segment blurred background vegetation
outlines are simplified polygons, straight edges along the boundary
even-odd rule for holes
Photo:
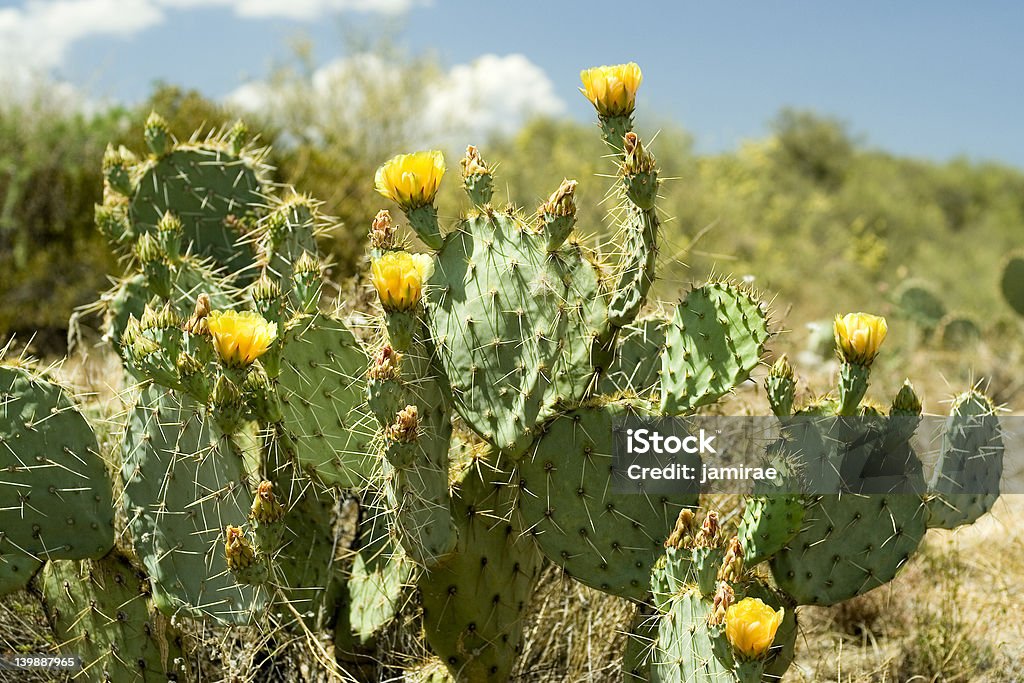
[[[580,179],[580,232],[598,249],[609,231],[603,197],[614,171],[591,123],[535,118],[513,134],[468,140],[457,131],[423,130],[417,116],[425,94],[442,69],[429,55],[408,56],[387,47],[376,47],[354,68],[318,75],[305,49],[264,84],[260,110],[244,112],[172,85],[157,84],[148,100],[135,106],[91,106],[90,111],[72,110],[43,96],[19,98],[0,106],[0,338],[15,335],[43,354],[63,354],[68,319],[74,308],[93,300],[117,268],[93,222],[93,206],[101,197],[100,161],[107,142],[141,148],[143,122],[151,109],[162,113],[179,139],[204,135],[242,117],[272,150],[273,179],[316,197],[340,223],[324,245],[333,259],[332,277],[341,282],[361,270],[367,224],[385,201],[373,192],[373,171],[385,158],[413,147],[446,146],[450,176],[438,201],[443,216],[453,220],[465,203],[458,193],[457,162],[467,141],[481,146],[486,160],[497,164],[497,196],[530,211],[567,176]],[[842,122],[802,111],[779,112],[766,138],[748,141],[731,153],[697,155],[684,128],[639,111],[638,126],[661,163],[666,236],[659,294],[670,299],[685,283],[715,274],[747,278],[776,302],[776,313],[793,349],[815,345],[807,324],[826,320],[839,310],[869,310],[901,318],[895,294],[905,281],[920,282],[943,300],[947,312],[966,312],[984,333],[1018,326],[996,285],[1004,255],[1024,242],[1024,172],[1007,166],[958,160],[942,163],[893,156],[852,136]],[[894,326],[895,344],[921,345],[932,330],[909,324]]]

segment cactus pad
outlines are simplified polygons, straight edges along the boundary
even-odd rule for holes
[[[991,402],[984,395],[970,390],[955,399],[947,425],[939,461],[929,485],[928,512],[928,526],[951,529],[964,524],[972,523],[992,508],[1000,493],[1000,479],[1002,475],[1004,448],[998,420]]]
[[[661,411],[672,414],[685,413],[718,400],[746,379],[759,362],[769,335],[767,316],[761,304],[750,294],[728,283],[710,283],[692,290],[679,304],[672,319],[667,326],[665,347],[662,353],[661,385],[662,389]]]
[[[857,596],[892,580],[921,542],[926,530],[926,513],[919,496],[907,494],[879,495],[862,495],[846,494],[821,496],[806,510],[802,529],[771,561],[772,572],[779,587],[801,604],[830,605]]]
[[[78,559],[103,557],[114,544],[114,513],[112,487],[92,428],[74,404],[69,390],[36,374],[28,368],[0,366],[0,540],[0,551],[7,557],[16,552],[37,559]],[[8,570],[13,574],[32,565],[17,560]]]
[[[665,343],[665,321],[656,318],[639,321],[621,330],[618,338],[619,342],[612,365],[600,379],[599,393],[608,396],[631,395],[647,398],[656,391],[660,381],[661,363],[661,353]]]
[[[425,571],[418,581],[422,600],[424,630],[429,643],[458,681],[508,681],[516,656],[521,652],[522,619],[540,572],[542,558],[528,538],[522,537],[510,520],[514,490],[506,486],[507,474],[495,469],[481,457],[466,466],[452,498],[453,518],[460,529],[456,550],[438,565]]]
[[[301,466],[327,484],[345,488],[362,486],[373,473],[374,462],[369,444],[376,430],[376,426],[365,404],[364,375],[368,359],[344,323],[322,314],[297,319],[289,327],[283,352],[278,390],[283,406],[286,427],[297,443],[297,457]]]
[[[673,497],[630,493],[615,494],[612,490],[612,470],[615,421],[644,410],[621,402],[598,407],[585,407],[560,415],[547,424],[532,450],[518,465],[519,498],[518,507],[525,533],[533,535],[544,553],[573,578],[600,590],[624,597],[639,599],[646,595],[651,569],[683,506],[697,505],[697,495],[681,493]]]
[[[1008,305],[1020,316],[1024,316],[1024,255],[1019,253],[1011,256],[1004,266],[1000,284],[1003,296]]]
[[[123,557],[113,553],[100,560],[79,562],[65,561],[48,562],[40,575],[38,589],[42,594],[45,611],[65,654],[82,657],[83,671],[75,680],[152,683],[190,679],[186,658],[183,654],[181,636],[166,617],[153,607],[148,598],[149,587],[144,574],[139,572]]]
[[[550,253],[545,250],[544,236],[532,233],[516,216],[490,212],[468,218],[457,230],[446,237],[428,287],[432,334],[455,399],[455,408],[480,436],[515,458],[530,444],[534,427],[555,412],[557,404],[579,402],[588,387],[591,342],[605,324],[605,304],[599,290],[597,273],[578,246],[570,244]]]
[[[208,616],[220,623],[245,624],[264,603],[265,596],[256,588],[237,584],[225,562],[223,537],[225,526],[246,520],[252,500],[241,456],[229,448],[227,437],[220,437],[210,417],[202,410],[153,385],[143,387],[129,416],[122,448],[122,476],[125,483],[124,500],[134,549],[151,577],[154,601],[164,613],[187,612],[197,617]]]

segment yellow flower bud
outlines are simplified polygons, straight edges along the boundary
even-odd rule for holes
[[[372,262],[371,269],[371,280],[386,311],[405,311],[414,308],[421,300],[423,282],[429,277],[433,268],[432,258],[425,254],[412,254],[402,251],[391,251]]]
[[[626,64],[596,67],[582,71],[580,76],[584,87],[579,89],[595,107],[599,115],[603,117],[628,116],[632,114],[635,108],[636,93],[642,81],[642,74],[639,66],[633,62]]]
[[[255,553],[250,543],[241,528],[227,524],[225,531],[225,556],[229,568],[235,571],[247,568],[255,563]]]
[[[443,154],[439,151],[429,151],[395,156],[378,169],[375,176],[375,188],[380,194],[393,200],[404,210],[408,211],[427,206],[433,203],[446,169]]]
[[[754,658],[762,657],[772,645],[777,631],[784,617],[784,609],[774,610],[759,599],[747,597],[726,609],[725,622],[725,630],[727,638],[735,650],[745,657]]]
[[[887,333],[887,324],[885,318],[865,313],[850,313],[844,316],[836,316],[834,327],[836,344],[842,357],[847,363],[863,366],[870,366],[877,355]]]
[[[243,312],[229,311],[212,311],[206,320],[208,328],[219,356],[225,364],[244,368],[269,350],[277,335],[277,325],[267,321],[257,313],[250,311]]]

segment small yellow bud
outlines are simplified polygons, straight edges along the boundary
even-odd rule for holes
[[[416,406],[410,405],[399,411],[393,423],[386,428],[385,435],[389,441],[403,443],[412,443],[418,438],[418,410]]]
[[[465,157],[459,162],[462,167],[463,176],[467,177],[475,175],[487,175],[491,173],[491,170],[481,156],[477,148],[470,144],[467,148]]]
[[[376,353],[367,373],[369,379],[373,380],[382,381],[395,380],[399,378],[401,374],[400,370],[401,354],[395,351],[391,345],[387,344]]]
[[[696,535],[694,542],[694,546],[700,548],[713,548],[719,545],[719,539],[720,526],[718,513],[712,510],[707,513],[700,530]]]
[[[207,326],[213,338],[214,345],[222,361],[229,365],[240,367],[247,366],[269,350],[277,335],[277,325],[267,321],[257,313],[250,311],[241,312],[231,311],[212,311],[207,319]]]
[[[402,251],[391,251],[372,262],[371,269],[371,280],[386,311],[406,311],[415,307],[421,299],[423,283],[433,271],[433,261],[431,256],[424,254],[412,254]]]
[[[581,80],[584,86],[580,90],[595,107],[599,115],[603,117],[630,116],[634,111],[636,94],[642,81],[642,75],[639,65],[632,63],[610,66],[595,67],[581,72]]]
[[[738,582],[743,573],[743,569],[744,555],[742,546],[738,538],[734,536],[729,542],[727,551],[722,565],[719,570],[717,577],[719,581]]]
[[[285,510],[283,506],[277,499],[273,491],[273,484],[269,481],[263,480],[258,486],[257,492],[251,508],[251,515],[252,519],[262,524],[273,524],[281,520],[285,514]]]
[[[713,599],[713,607],[708,619],[709,626],[720,626],[725,620],[727,612],[735,599],[734,592],[730,585],[725,581],[720,581]]]
[[[446,169],[443,154],[439,151],[430,151],[395,156],[377,170],[375,177],[375,188],[380,194],[393,200],[404,210],[408,211],[427,206],[433,203]]]
[[[763,656],[771,646],[784,616],[784,609],[774,610],[759,599],[747,597],[726,609],[725,624],[726,636],[734,649],[743,656],[750,658],[758,658]]]
[[[187,333],[193,335],[204,335],[209,333],[207,319],[210,314],[211,308],[211,303],[207,294],[202,293],[198,295],[193,314],[183,325],[183,330]]]
[[[250,543],[241,528],[230,525],[227,525],[225,532],[225,555],[228,567],[234,571],[247,568],[255,563],[255,553]]]
[[[563,179],[562,183],[549,197],[547,201],[540,206],[539,213],[543,216],[572,216],[576,214],[577,208],[575,202],[575,192],[579,182],[574,180]]]
[[[864,366],[870,366],[877,355],[887,333],[887,324],[884,317],[863,313],[851,313],[844,316],[837,315],[834,324],[834,330],[836,345],[843,359],[849,364]]]
[[[692,548],[695,525],[695,516],[692,510],[688,508],[684,508],[679,514],[674,528],[668,538],[664,543],[665,547],[680,548]]]
[[[370,236],[370,243],[373,248],[378,249],[390,249],[394,247],[395,241],[395,230],[393,226],[391,216],[388,210],[383,209],[378,212],[371,225]]]

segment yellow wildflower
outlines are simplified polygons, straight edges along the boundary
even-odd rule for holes
[[[412,210],[432,204],[446,169],[443,154],[439,151],[428,151],[395,156],[377,170],[375,177],[375,188],[380,194],[393,200],[404,210]]]
[[[887,333],[887,324],[885,318],[865,313],[850,313],[844,316],[836,316],[834,327],[836,344],[843,358],[847,363],[864,366],[869,366],[877,355]]]
[[[214,345],[222,361],[229,365],[243,367],[249,365],[268,350],[277,336],[277,325],[266,320],[256,312],[212,311],[207,319],[207,326],[213,338]]]
[[[431,274],[433,267],[432,257],[425,254],[412,254],[402,251],[390,251],[372,262],[371,269],[371,280],[377,292],[383,307],[389,311],[405,311],[414,308],[421,300],[423,283]]]
[[[642,74],[639,65],[632,63],[597,67],[581,71],[581,80],[584,87],[579,89],[595,107],[601,117],[629,116],[634,112],[636,95],[642,80]]]
[[[747,597],[726,609],[725,628],[727,638],[735,650],[745,657],[756,658],[763,656],[771,646],[784,616],[784,609],[774,610],[759,599]]]

